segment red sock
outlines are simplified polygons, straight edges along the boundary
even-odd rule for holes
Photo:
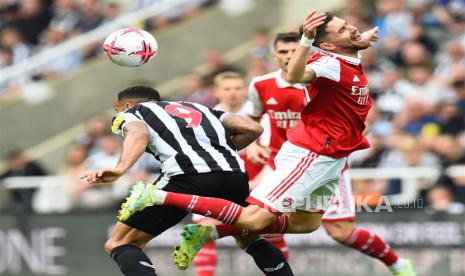
[[[196,271],[196,276],[214,276],[215,270],[217,263],[217,255],[215,242],[210,242],[202,247],[202,249],[198,252],[193,261],[194,266]]]
[[[377,235],[373,233],[363,229],[354,228],[352,232],[346,239],[343,243],[345,245],[360,251],[365,254],[378,259],[384,263],[388,266],[390,266],[395,263],[398,259],[398,257],[392,249]]]
[[[288,228],[289,222],[289,216],[284,214],[278,217],[267,226],[258,233],[278,234],[282,233],[286,233]],[[215,225],[218,235],[218,239],[227,236],[235,236],[237,235],[242,236],[246,236],[249,232],[248,230],[238,227],[227,224]]]
[[[289,259],[289,252],[287,244],[284,238],[284,234],[261,234],[263,235],[259,235],[264,238],[274,246],[279,249],[282,253],[286,261]]]
[[[182,194],[178,193],[171,192],[167,192],[166,196],[164,200],[163,205],[167,205],[177,207],[181,209],[185,210],[189,212],[199,214],[208,217],[214,218],[228,224],[234,225],[240,215],[242,211],[243,207],[230,201],[222,199],[217,198],[203,197],[195,195]]]

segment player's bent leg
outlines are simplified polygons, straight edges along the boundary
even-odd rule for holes
[[[185,226],[181,234],[182,238],[180,244],[175,248],[174,257],[176,266],[181,269],[186,269],[190,264],[195,256],[204,245],[214,240],[227,236],[247,236],[251,232],[255,232],[255,234],[264,233],[309,233],[315,231],[320,225],[322,215],[318,213],[298,211],[289,215],[282,215],[278,217],[274,214],[267,211],[258,206],[252,205],[244,209],[244,216],[241,221],[237,223],[251,228],[253,231],[230,225],[218,225],[214,226],[190,224]],[[256,222],[258,226],[252,226],[252,222]],[[272,221],[268,225],[264,226],[268,221]]]
[[[191,225],[185,226],[182,232],[182,239],[180,244],[175,251],[175,261],[180,269],[186,269],[194,257],[203,245],[213,240],[227,236],[246,235],[250,232],[263,233],[307,233],[312,232],[319,228],[321,222],[322,214],[318,212],[297,211],[291,215],[284,214],[279,216],[274,212],[270,212],[259,206],[255,205],[251,205],[245,208],[236,205],[232,212],[226,212],[226,218],[231,218],[234,214],[234,210],[240,210],[239,216],[234,221],[236,226],[224,224],[215,226]],[[200,201],[207,198],[197,197],[197,201]],[[224,212],[225,208],[223,208],[219,216]],[[212,199],[216,201],[222,199]],[[213,214],[208,210],[211,216]],[[213,212],[217,213],[218,209]],[[238,227],[239,225],[245,228]]]
[[[156,274],[154,266],[150,260],[142,250],[142,248],[154,237],[150,235],[126,225],[118,222],[115,227],[111,236],[105,244],[105,250],[118,265],[123,274],[127,276],[135,276],[139,275],[144,276],[155,276]]]
[[[318,229],[322,217],[321,213],[298,211],[290,215],[282,215],[277,218],[277,215],[269,212],[258,206],[252,205],[244,209],[244,217],[240,223],[249,227],[261,233],[281,233],[285,232],[300,233],[308,233]],[[180,244],[175,248],[174,257],[175,263],[178,268],[184,270],[189,266],[195,256],[204,245],[216,239],[230,235],[237,235],[236,238],[241,248],[250,243],[249,231],[236,226],[226,225],[221,225],[213,226],[192,224],[184,226],[181,236],[182,236]],[[256,263],[267,275],[293,275],[288,271],[291,271],[281,252],[266,240],[262,240],[253,244],[254,246],[247,247],[246,252],[253,256]],[[257,222],[259,226],[251,227],[250,225],[253,221]],[[274,261],[277,265],[268,265],[268,263]],[[271,220],[270,224],[265,227],[263,225]],[[248,220],[249,217],[254,220]],[[262,258],[266,256],[266,260]],[[265,254],[261,253],[268,252]]]

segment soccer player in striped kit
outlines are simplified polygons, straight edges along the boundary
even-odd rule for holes
[[[233,114],[211,109],[197,103],[161,101],[159,93],[150,87],[136,86],[120,92],[114,106],[115,111],[120,112],[113,118],[111,130],[124,138],[120,159],[115,167],[85,173],[82,177],[89,183],[96,184],[111,183],[127,172],[145,151],[149,152],[162,163],[162,173],[152,186],[168,191],[224,198],[243,206],[247,205],[245,200],[249,194],[248,176],[245,170],[244,163],[237,153],[237,149],[243,149],[258,137],[263,132],[259,124],[248,118]],[[149,241],[182,220],[188,212],[175,207],[155,205],[150,207],[122,222],[117,223],[110,238],[105,244],[105,248],[125,276],[156,276],[155,267],[142,250]],[[239,244],[253,244],[243,249],[254,258],[257,265],[266,275],[275,276],[293,275],[292,271],[280,251],[266,241],[255,236],[248,235],[236,238]],[[145,187],[145,183],[138,183],[132,188]],[[268,271],[276,266],[281,269]]]

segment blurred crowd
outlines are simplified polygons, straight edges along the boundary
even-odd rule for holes
[[[80,34],[87,32],[115,19],[125,13],[141,9],[165,0],[141,0],[133,1],[111,0],[1,0],[0,5],[0,70],[16,63],[20,62],[37,53],[49,50],[61,43]],[[39,68],[31,75],[32,80],[38,80],[67,73],[81,65],[84,61],[102,53],[100,46],[102,42],[98,41],[90,44],[84,48],[70,53]],[[195,16],[201,8],[214,2],[214,0],[192,0],[173,11],[170,11],[141,23],[141,27],[147,30],[153,30],[163,28],[174,22]],[[18,93],[18,88],[27,80],[24,78],[16,79],[0,84],[0,101]]]
[[[361,53],[364,69],[368,76],[371,93],[375,103],[367,122],[369,139],[372,145],[370,149],[357,152],[350,156],[350,167],[355,168],[434,167],[442,173],[434,183],[418,182],[421,192],[419,196],[427,204],[426,212],[465,213],[465,115],[465,0],[347,0],[337,14],[363,31],[374,25],[380,28],[381,41]],[[272,44],[274,35],[267,27],[252,30],[251,37],[252,47],[247,61],[241,66],[227,63],[222,52],[215,49],[206,50],[203,56],[208,69],[208,74],[190,73],[184,76],[181,91],[187,101],[197,102],[213,108],[218,103],[213,87],[213,76],[226,71],[236,71],[242,73],[248,82],[252,77],[266,74],[278,68],[272,58]],[[121,141],[110,135],[108,118],[97,116],[89,120],[87,132],[79,137],[69,148],[61,173],[76,180],[70,191],[77,198],[92,189],[80,182],[77,177],[82,170],[116,163]],[[375,198],[401,192],[400,178],[387,181],[353,181],[354,195]],[[147,159],[132,174],[135,179],[157,171],[157,164],[152,160]],[[156,19],[150,22],[154,27],[164,25],[163,20]],[[27,46],[23,46],[21,51],[27,52]],[[64,0],[54,2],[69,2]]]

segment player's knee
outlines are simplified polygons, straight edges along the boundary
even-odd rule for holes
[[[113,249],[113,248],[117,247],[115,245],[115,243],[111,238],[107,240],[104,245],[104,249],[107,254],[110,254]]]
[[[130,239],[126,238],[120,239],[114,237],[110,237],[106,242],[104,246],[104,249],[106,253],[110,254],[113,249],[119,246],[127,244],[131,244],[138,247],[143,248],[146,244],[149,241],[147,240],[138,240]]]

